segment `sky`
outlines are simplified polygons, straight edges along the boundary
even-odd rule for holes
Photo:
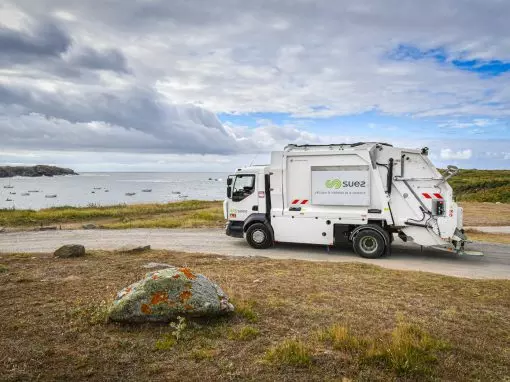
[[[281,150],[287,143],[318,144],[378,141],[409,148],[429,147],[431,160],[438,166],[453,164],[463,168],[510,168],[510,0],[343,0],[214,0],[0,0],[0,164],[52,164],[84,171],[227,171],[252,163],[268,163],[270,150]]]

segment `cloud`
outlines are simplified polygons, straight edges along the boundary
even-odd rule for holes
[[[376,131],[384,141],[401,136],[391,131],[404,129],[391,123],[377,123],[368,131],[360,130],[355,137],[332,125],[327,118],[369,114],[409,118],[415,121],[440,120],[441,128],[458,139],[475,130],[480,133],[493,127],[492,121],[504,122],[510,117],[510,72],[502,73],[496,77],[483,77],[472,71],[459,68],[453,62],[510,62],[510,44],[506,16],[510,11],[510,2],[471,0],[461,5],[440,1],[368,1],[346,0],[342,4],[323,0],[292,0],[250,2],[237,0],[218,0],[214,6],[204,0],[170,2],[162,0],[142,1],[111,0],[93,5],[77,0],[6,0],[0,11],[0,145],[3,149],[123,151],[128,152],[224,155],[262,152],[279,148],[288,143],[323,143],[375,139]],[[221,113],[223,121],[234,115],[285,114],[290,121],[262,122],[253,127],[239,123],[221,123],[214,113]],[[410,131],[409,145],[433,139],[431,129]],[[444,159],[466,156],[464,148],[451,146]],[[304,117],[320,123],[304,127],[293,121]],[[478,148],[470,142],[473,152],[469,160],[478,158]]]
[[[66,52],[71,45],[71,40],[67,34],[60,28],[54,24],[47,22],[37,23],[31,30],[23,31],[0,26],[0,50],[2,53],[0,60],[3,64],[9,63],[23,63],[47,57],[57,57]]]
[[[454,160],[466,160],[471,158],[473,153],[471,149],[467,149],[458,151],[454,151],[449,148],[444,148],[446,149],[441,149],[440,156],[442,159],[449,160],[449,159]]]
[[[127,62],[126,58],[116,49],[112,49],[112,48],[101,51],[95,50],[89,47],[85,47],[78,51],[73,53],[70,57],[68,61],[71,65],[96,70],[111,70],[111,71],[128,73]]]

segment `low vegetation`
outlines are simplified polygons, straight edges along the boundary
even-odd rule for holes
[[[38,211],[28,210],[0,210],[0,226],[15,227],[35,227],[41,225],[58,225],[71,226],[65,228],[79,227],[86,223],[94,223],[105,228],[154,228],[201,227],[220,226],[223,222],[223,215],[221,203],[212,201],[199,201],[194,200],[161,204],[141,204],[129,205],[77,207],[60,207],[44,209]]]
[[[493,202],[510,203],[510,170],[486,170],[462,169],[459,174],[449,179],[448,182],[452,187],[458,201],[485,202]]]
[[[0,374],[3,380],[179,380],[186,376],[190,379],[205,377],[210,380],[364,380],[368,381],[409,380],[491,381],[505,379],[510,373],[510,280],[471,280],[418,272],[395,271],[360,263],[318,263],[302,261],[212,256],[161,251],[149,251],[134,256],[116,252],[92,251],[82,258],[57,260],[49,254],[0,254],[0,263],[8,270],[0,273],[0,293],[3,303],[0,312]],[[167,325],[156,324],[126,325],[105,322],[106,311],[118,290],[142,277],[147,270],[142,267],[150,261],[190,267],[217,282],[231,297],[238,310],[232,315],[210,319],[181,318]]]

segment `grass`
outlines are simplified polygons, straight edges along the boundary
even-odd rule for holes
[[[260,333],[260,332],[257,328],[250,326],[244,326],[237,331],[233,331],[230,336],[229,338],[237,340],[245,341],[249,341],[255,339]]]
[[[311,364],[312,360],[311,353],[307,346],[301,341],[292,339],[288,339],[274,346],[266,352],[264,359],[269,362],[276,365],[307,366]]]
[[[501,226],[510,225],[510,204],[481,203],[477,202],[460,202],[460,204],[464,210],[463,214],[464,216],[464,226]]]
[[[443,341],[437,340],[419,326],[415,324],[408,323],[400,319],[397,325],[389,338],[371,342],[365,354],[365,362],[382,363],[382,365],[393,370],[398,376],[430,376],[433,372],[434,367],[437,363],[439,354],[449,346]]]
[[[326,329],[320,330],[317,334],[319,341],[330,343],[334,349],[349,350],[353,350],[359,348],[361,344],[360,340],[350,333],[349,329],[342,325],[336,324]]]
[[[493,202],[510,203],[510,170],[486,170],[462,169],[459,174],[449,179],[448,182],[452,187],[458,201],[485,202]]]
[[[221,202],[192,200],[179,202],[162,204],[149,204],[121,205],[101,207],[96,206],[79,208],[75,207],[60,207],[44,209],[38,211],[28,210],[0,210],[0,226],[15,227],[34,227],[42,225],[69,225],[75,228],[88,223],[95,223],[104,228],[152,228],[159,227],[166,228],[189,227],[202,227],[219,226],[224,224]]]
[[[467,229],[466,232],[469,239],[473,241],[491,242],[496,243],[506,244],[510,244],[510,235],[502,233],[492,233],[482,232],[475,229]]]
[[[305,261],[226,257],[163,251],[149,251],[133,256],[103,251],[92,251],[84,257],[76,259],[54,259],[51,254],[13,255],[1,254],[1,263],[10,271],[0,273],[0,294],[2,301],[0,312],[0,374],[3,380],[163,380],[194,379],[198,370],[210,380],[368,380],[373,381],[400,380],[504,380],[510,373],[510,280],[472,280],[425,273],[391,270],[360,263],[317,263]],[[238,312],[229,316],[207,319],[186,319],[186,329],[179,330],[179,341],[174,333],[178,326],[156,324],[126,325],[105,322],[105,311],[118,290],[144,276],[148,261],[189,267],[218,283],[232,298]]]

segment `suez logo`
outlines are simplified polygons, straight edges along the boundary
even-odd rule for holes
[[[326,180],[325,184],[326,188],[332,189],[338,189],[342,187],[366,187],[366,181],[343,181],[337,178],[333,179],[330,179]]]

